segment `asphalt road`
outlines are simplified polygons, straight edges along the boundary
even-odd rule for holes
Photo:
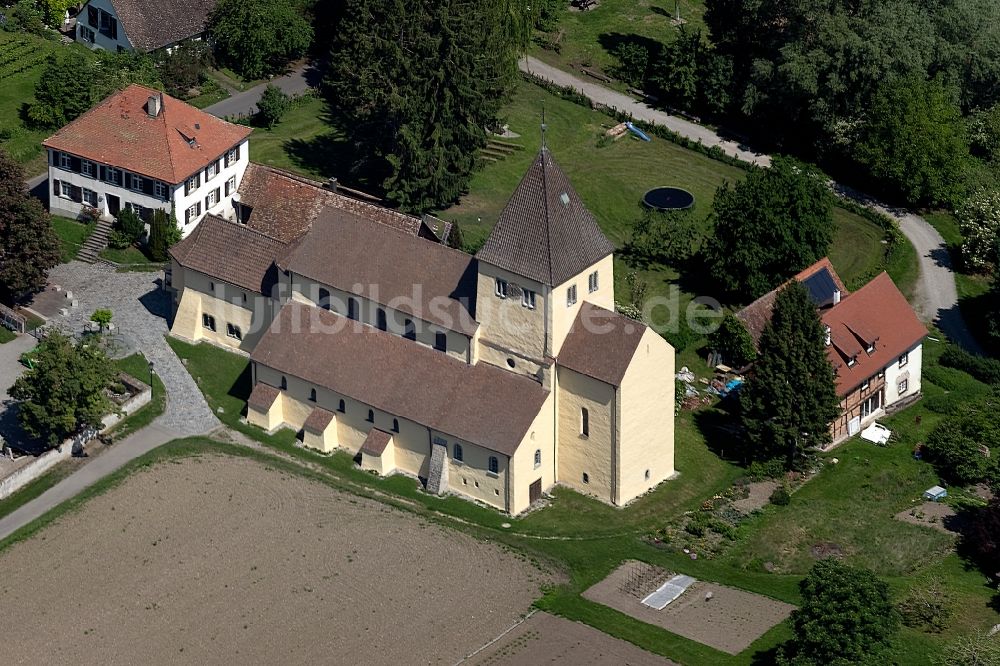
[[[982,350],[968,330],[959,309],[957,291],[947,246],[938,232],[922,217],[910,211],[892,208],[866,195],[835,183],[831,186],[839,196],[853,199],[891,216],[898,220],[901,231],[914,246],[919,257],[919,273],[912,304],[923,321],[934,324],[950,339],[970,351],[978,353]],[[572,88],[597,103],[628,113],[638,119],[664,126],[690,139],[698,141],[708,146],[719,146],[728,154],[764,167],[770,164],[770,156],[755,152],[747,146],[721,136],[709,128],[650,107],[631,97],[547,64],[528,55],[519,62],[522,71],[560,86]]]
[[[268,84],[275,85],[289,95],[298,95],[303,93],[319,84],[320,74],[312,65],[304,64],[299,66],[287,75],[279,77],[241,93],[236,94],[204,109],[217,117],[248,116],[255,114],[257,110],[256,105]]]

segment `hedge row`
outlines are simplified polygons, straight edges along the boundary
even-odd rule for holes
[[[1000,360],[973,354],[951,344],[941,355],[940,361],[942,365],[963,371],[982,382],[992,385],[1000,384]]]

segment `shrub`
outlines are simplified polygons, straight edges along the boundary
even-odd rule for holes
[[[132,245],[132,240],[128,235],[121,231],[114,228],[109,234],[108,239],[108,246],[113,249],[124,250]]]
[[[775,489],[771,495],[769,501],[773,504],[779,506],[787,506],[791,500],[791,494],[786,486],[782,485]]]
[[[97,323],[102,327],[106,327],[111,323],[113,316],[112,310],[108,309],[98,309],[91,315],[90,320]]]
[[[125,247],[139,241],[145,232],[145,223],[134,210],[126,209],[122,209],[116,218],[115,229],[128,239]]]
[[[783,477],[785,473],[785,461],[779,457],[771,460],[757,461],[752,462],[748,469],[747,475],[753,482]]]
[[[980,381],[989,384],[1000,384],[1000,360],[979,356],[968,352],[952,344],[942,354],[939,361],[942,365],[964,371]]]
[[[618,61],[618,65],[615,69],[615,75],[633,87],[640,87],[645,84],[650,64],[650,50],[641,44],[633,42],[623,42],[614,49],[614,55]]]
[[[927,458],[934,466],[939,475],[947,481],[959,485],[977,483],[991,478],[996,464],[991,457],[984,455],[980,448],[984,437],[982,419],[966,415],[957,418],[945,420],[932,431],[926,442]]]
[[[271,130],[281,119],[289,108],[291,99],[281,89],[272,84],[268,84],[265,89],[257,105],[258,109],[258,114],[262,122]]]
[[[945,628],[953,613],[952,599],[947,589],[942,586],[939,580],[935,579],[923,584],[913,587],[907,595],[897,604],[897,608],[905,625],[909,627],[934,632],[940,632]]]

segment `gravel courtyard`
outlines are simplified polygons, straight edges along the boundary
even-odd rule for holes
[[[550,577],[508,551],[382,505],[335,491],[324,485],[240,457],[204,456],[161,463],[140,471],[31,538],[0,552],[0,608],[8,609],[3,640],[3,663],[233,663],[452,664],[502,633],[524,614]]]

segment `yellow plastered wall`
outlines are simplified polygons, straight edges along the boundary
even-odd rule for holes
[[[675,349],[651,329],[647,329],[639,343],[619,389],[619,430],[620,436],[618,454],[617,504],[625,504],[673,475],[675,471],[674,453]]]
[[[432,436],[445,443],[448,449],[449,479],[449,490],[457,494],[478,500],[506,512],[508,468],[509,464],[507,457],[479,446],[433,430]],[[497,457],[498,471],[494,474],[489,471],[489,456]],[[463,460],[458,462],[455,457],[455,445],[461,445]]]
[[[511,503],[510,513],[516,515],[528,509],[530,505],[529,489],[532,483],[541,479],[541,492],[548,492],[556,482],[555,463],[555,415],[554,411],[555,399],[554,393],[550,393],[511,459],[511,470],[510,481]],[[535,451],[540,452],[540,463],[535,466]]]
[[[173,285],[178,291],[175,315],[171,328],[171,334],[183,339],[194,341],[206,340],[218,345],[248,352],[252,350],[271,322],[273,315],[273,305],[271,300],[253,292],[213,279],[201,273],[180,267],[174,262],[173,267]],[[227,323],[239,327],[242,334],[242,341],[228,335]],[[215,318],[216,329],[214,333],[203,325],[203,315],[209,315]]]
[[[373,471],[382,476],[390,475],[396,471],[394,436],[389,442],[380,456],[375,456],[362,452],[361,463],[361,469],[367,471]]]
[[[612,466],[612,449],[615,427],[616,395],[612,386],[563,367],[558,367],[556,397],[558,425],[557,447],[558,451],[557,481],[586,494],[594,495],[607,502],[612,502],[613,471]],[[587,408],[589,412],[589,437],[581,435],[582,408]],[[583,473],[589,476],[589,483],[583,483]]]
[[[290,375],[285,375],[264,365],[256,364],[256,381],[280,388],[282,376],[286,380],[287,388],[282,394],[282,405],[281,422],[295,430],[300,430],[314,407],[318,406],[335,414],[335,440],[338,447],[356,455],[373,427],[392,433],[394,442],[394,467],[409,474],[426,477],[429,465],[430,443],[428,429],[423,425],[392,415],[350,398]],[[316,389],[316,402],[309,400],[312,388]],[[346,410],[339,412],[339,400],[344,400]],[[367,421],[369,408],[373,413],[374,422]],[[393,432],[394,419],[400,432]]]
[[[279,396],[267,411],[260,411],[248,406],[247,415],[247,421],[252,425],[259,427],[268,432],[273,431],[283,425],[282,416],[281,396]]]
[[[482,340],[501,350],[510,350],[530,359],[540,360],[545,356],[547,288],[539,283],[491,265],[479,262],[477,290],[476,317],[480,323]],[[479,349],[480,359],[504,367],[508,355],[501,352],[489,352],[485,344],[481,344]],[[510,285],[515,285],[535,292],[535,308],[531,309],[524,306],[520,295],[516,295]],[[504,299],[496,295],[496,282],[498,278],[508,282],[508,296]]]
[[[433,349],[437,332],[444,332],[447,340],[447,355],[471,363],[472,340],[467,336],[459,332],[443,328],[413,315],[407,314],[379,304],[372,300],[321,284],[308,278],[294,274],[292,286],[292,298],[297,301],[319,306],[319,289],[324,288],[330,292],[332,310],[346,317],[348,298],[355,298],[358,302],[358,320],[373,327],[377,326],[378,318],[377,312],[380,308],[386,311],[387,331],[402,336],[405,330],[405,320],[409,319],[414,322],[416,337],[415,341]]]
[[[303,434],[303,445],[323,452],[328,453],[337,448],[337,419],[336,417],[324,428],[323,432],[316,433],[310,429],[304,429]]]
[[[554,288],[550,302],[551,308],[551,356],[556,357],[576,317],[583,302],[585,301],[614,312],[614,289],[613,256],[609,255],[584,271]],[[598,276],[598,290],[589,292],[589,275],[596,271]],[[576,285],[577,297],[575,304],[568,305],[567,293],[570,287]]]

